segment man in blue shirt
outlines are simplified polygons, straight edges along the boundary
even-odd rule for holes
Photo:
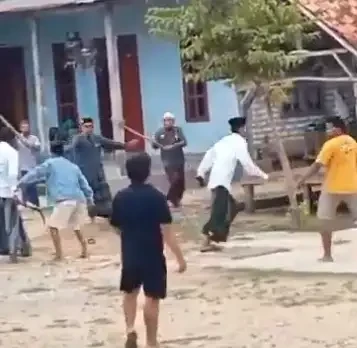
[[[111,224],[120,230],[122,262],[122,270],[120,288],[124,293],[123,305],[127,330],[126,348],[137,348],[137,335],[134,327],[135,323],[138,293],[142,285],[146,298],[144,308],[144,318],[147,334],[147,348],[158,347],[157,337],[159,306],[159,300],[166,298],[166,263],[163,244],[165,242],[176,257],[179,266],[178,271],[183,273],[186,269],[186,264],[174,232],[171,228],[172,219],[165,195],[146,182],[150,174],[151,159],[145,152],[133,156],[127,160],[126,165],[127,174],[131,182],[130,186],[118,192],[113,199]]]
[[[55,205],[48,224],[55,249],[55,261],[61,260],[63,256],[59,231],[68,228],[72,228],[75,232],[77,238],[81,245],[81,258],[87,258],[87,245],[80,230],[85,221],[87,214],[87,205],[92,208],[93,204],[93,192],[78,166],[63,157],[64,151],[64,145],[60,142],[55,142],[51,144],[51,152],[53,156],[41,164],[30,171],[19,181],[18,186],[20,188],[24,185],[45,179],[49,196]]]

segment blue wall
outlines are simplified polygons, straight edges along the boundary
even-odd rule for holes
[[[208,90],[210,118],[211,122],[201,123],[185,123],[181,68],[177,45],[159,39],[148,34],[144,22],[144,16],[147,8],[143,5],[120,5],[115,8],[114,30],[116,35],[136,33],[137,37],[140,68],[141,87],[145,133],[152,134],[160,126],[162,114],[166,111],[171,111],[176,115],[178,124],[183,127],[189,142],[188,151],[193,152],[199,152],[204,151],[218,139],[227,133],[227,119],[238,114],[237,102],[233,90],[218,82],[209,83]],[[39,16],[40,62],[44,88],[44,98],[46,106],[45,116],[46,128],[57,124],[57,109],[52,57],[52,43],[65,42],[65,32],[70,31],[79,31],[83,40],[98,37],[104,37],[103,11],[98,8],[84,11],[67,13],[59,12],[55,14],[44,13]],[[12,46],[23,46],[25,50],[25,57],[29,111],[32,127],[36,130],[34,85],[30,41],[30,32],[28,24],[22,16],[9,15],[0,19],[0,44]],[[77,95],[79,114],[91,116],[98,121],[98,108],[95,75],[93,69],[85,70],[77,69],[76,74]]]

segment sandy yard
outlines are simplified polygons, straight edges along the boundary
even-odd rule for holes
[[[215,266],[207,262],[209,258],[191,250],[197,249],[196,243],[183,238],[188,261],[188,272],[182,275],[174,273],[175,265],[169,256],[169,291],[167,300],[162,303],[160,335],[162,347],[249,348],[278,348],[288,346],[293,348],[336,347],[357,347],[357,336],[355,326],[355,318],[357,311],[357,281],[355,276],[347,275],[297,274],[274,271],[270,272],[250,271],[225,268],[219,257]],[[91,256],[89,260],[76,259],[79,249],[71,233],[63,233],[67,260],[58,266],[47,261],[52,251],[50,242],[39,220],[35,219],[27,222],[33,238],[34,254],[32,259],[17,265],[9,265],[6,258],[1,260],[0,271],[1,301],[0,322],[0,345],[7,348],[14,348],[28,346],[35,348],[46,348],[123,347],[124,325],[121,310],[121,296],[118,287],[120,269],[118,237],[108,229],[108,225],[102,224],[97,228],[90,227],[85,230],[86,238],[95,237],[96,244],[90,246]],[[140,336],[140,345],[144,347],[144,328],[139,314],[137,325]]]

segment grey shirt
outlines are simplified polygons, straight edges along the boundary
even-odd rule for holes
[[[126,147],[123,143],[114,141],[97,134],[86,135],[84,134],[78,134],[73,137],[72,142],[66,149],[75,163],[79,166],[86,178],[91,184],[96,181],[99,177],[104,176],[101,154],[103,149],[112,150],[122,150]]]
[[[26,137],[22,136],[17,138],[17,147],[19,155],[19,167],[20,171],[28,171],[34,168],[37,164],[37,158],[41,145],[39,139],[34,135],[30,135]]]
[[[168,130],[163,127],[158,130],[155,134],[154,140],[158,144],[162,146],[172,145],[172,148],[168,149],[161,149],[161,157],[164,167],[180,166],[185,164],[185,158],[183,148],[187,145],[187,141],[181,128],[176,126],[175,126],[170,130]],[[152,144],[155,149],[159,148],[156,144]]]

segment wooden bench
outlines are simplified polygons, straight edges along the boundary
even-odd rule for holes
[[[263,179],[256,177],[243,177],[240,184],[243,188],[244,192],[244,196],[245,212],[250,213],[255,213],[255,186],[264,185],[262,184],[266,183]],[[317,186],[321,186],[323,179],[323,174],[319,174],[312,177],[306,181],[302,187],[302,192],[304,201],[308,202],[308,208],[310,214],[313,209],[314,199],[313,188]],[[294,177],[297,182],[299,175],[295,173]],[[281,184],[284,188],[284,181],[282,180]],[[282,174],[279,178],[283,178]]]
[[[249,213],[253,213],[255,210],[254,190],[255,186],[262,185],[264,184],[264,180],[260,178],[256,177],[245,177],[247,178],[243,178],[240,184],[243,188],[244,192],[244,200],[245,212]]]
[[[314,196],[313,192],[314,192],[313,188],[321,185],[323,181],[323,175],[319,174],[308,179],[306,181],[302,186],[303,200],[308,203],[308,212],[310,215],[313,211],[314,201]]]

